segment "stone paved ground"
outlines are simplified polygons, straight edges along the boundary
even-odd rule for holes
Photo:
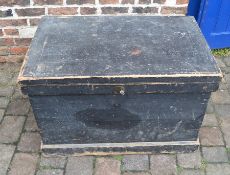
[[[141,155],[104,156],[89,156],[81,157],[65,156],[59,157],[43,155],[40,150],[40,135],[32,112],[27,97],[22,95],[16,83],[16,80],[20,66],[15,64],[1,64],[0,67],[0,175],[31,175],[35,174],[40,175],[106,175],[177,175],[230,175],[230,58],[216,59],[225,74],[224,79],[218,91],[213,93],[207,109],[207,113],[204,120],[202,129],[200,131],[200,136],[201,148],[197,151],[193,153],[183,154],[163,154]]]

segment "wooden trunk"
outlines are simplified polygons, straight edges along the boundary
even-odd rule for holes
[[[105,16],[95,17],[43,17],[31,45],[18,78],[22,91],[28,95],[42,136],[42,147],[43,151],[51,153],[107,154],[122,153],[151,152],[170,152],[175,151],[186,152],[195,150],[199,145],[198,134],[211,92],[217,90],[221,79],[221,73],[193,17],[167,17],[145,16]]]

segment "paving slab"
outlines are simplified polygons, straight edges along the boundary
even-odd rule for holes
[[[196,168],[196,169],[201,167],[201,157],[200,150],[197,150],[197,151],[190,153],[177,154],[178,165],[184,168]]]
[[[29,111],[28,115],[25,125],[24,130],[27,131],[39,131],[39,129],[37,125],[37,123],[34,116],[33,112],[30,110],[30,113]]]
[[[0,124],[4,116],[5,110],[4,109],[0,109]]]
[[[206,170],[206,174],[209,175],[230,175],[230,164],[208,164]]]
[[[226,57],[222,58],[222,59],[226,66],[230,67],[230,57]]]
[[[93,175],[120,175],[121,173],[120,169],[121,165],[121,162],[118,160],[110,158],[106,158],[102,157],[103,158],[98,158],[96,159],[95,168],[95,174]]]
[[[38,159],[38,155],[25,153],[16,153],[12,161],[9,173],[9,175],[31,175],[35,174],[35,172],[37,164]]]
[[[40,167],[46,167],[55,168],[64,169],[66,162],[66,157],[56,156],[51,156],[47,157],[42,155],[40,161]]]
[[[3,71],[4,72],[0,72],[0,86],[10,86],[11,85],[11,81],[14,75],[14,73],[8,72],[7,73]]]
[[[206,109],[206,113],[208,113],[209,114],[214,112],[214,106],[212,101],[211,100],[210,98]]]
[[[0,144],[0,175],[5,175],[9,166],[15,150],[15,146],[11,145],[8,145]]]
[[[122,161],[123,166],[123,170],[127,171],[131,170],[136,171],[144,171],[149,169],[149,160],[148,155],[125,155]]]
[[[216,117],[215,114],[205,114],[202,124],[202,126],[218,126],[218,122]]]
[[[28,98],[28,96],[23,94],[21,91],[20,87],[18,85],[15,89],[15,90],[12,97],[14,99],[27,98]]]
[[[27,115],[30,107],[30,103],[29,103],[28,99],[13,99],[10,103],[7,109],[7,110],[6,114],[9,115]]]
[[[199,135],[200,141],[202,146],[219,146],[224,145],[224,144],[221,131],[220,130],[218,127],[202,127],[200,130]]]
[[[221,129],[223,133],[224,141],[225,139],[226,145],[229,149],[230,147],[230,118],[221,118],[220,121]]]
[[[150,158],[150,171],[152,175],[176,175],[177,171],[176,170],[176,155],[162,154],[158,154],[160,155],[152,155]]]
[[[18,141],[23,126],[25,121],[25,117],[23,116],[5,116],[1,124],[0,125],[0,143],[13,143]]]
[[[122,174],[124,175],[152,175],[148,172],[126,172],[124,173]]]
[[[222,68],[226,67],[226,65],[223,59],[218,57],[216,57],[216,60],[219,67]]]
[[[230,104],[230,96],[228,90],[218,90],[220,91],[213,92],[211,97],[213,102],[213,103],[218,104]]]
[[[225,147],[202,147],[202,150],[204,158],[207,162],[217,163],[220,162],[228,162],[228,157],[227,152]]]
[[[66,171],[65,175],[92,175],[93,173],[93,157],[69,157],[67,162]]]
[[[0,108],[6,108],[9,102],[9,98],[5,97],[0,97]]]
[[[188,169],[184,169],[179,173],[177,174],[180,175],[205,175],[205,172],[201,170],[194,170]]]
[[[218,104],[220,105],[215,105],[215,111],[217,116],[220,117],[225,118],[229,118],[230,116],[230,105],[226,104],[221,104],[223,105]]]
[[[41,141],[41,137],[39,133],[37,132],[25,132],[27,133],[23,133],[18,144],[17,150],[18,149],[19,151],[26,152],[39,152],[40,150]]]
[[[11,97],[14,91],[14,86],[1,86],[0,84],[0,96],[3,97]]]
[[[58,169],[41,169],[43,170],[39,170],[36,174],[37,175],[64,175],[64,170]]]

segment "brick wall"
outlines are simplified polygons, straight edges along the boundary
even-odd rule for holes
[[[144,14],[159,15],[182,15],[186,14],[188,0],[0,0],[0,62],[22,62],[25,54],[31,41],[31,39],[36,31],[36,27],[39,22],[40,18],[45,15],[74,15],[78,16],[83,15],[106,15],[110,14],[115,15],[126,15],[139,14],[146,15]]]

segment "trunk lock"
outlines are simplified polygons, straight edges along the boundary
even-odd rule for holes
[[[125,95],[125,87],[123,86],[115,86],[114,89],[114,93],[117,94]]]

